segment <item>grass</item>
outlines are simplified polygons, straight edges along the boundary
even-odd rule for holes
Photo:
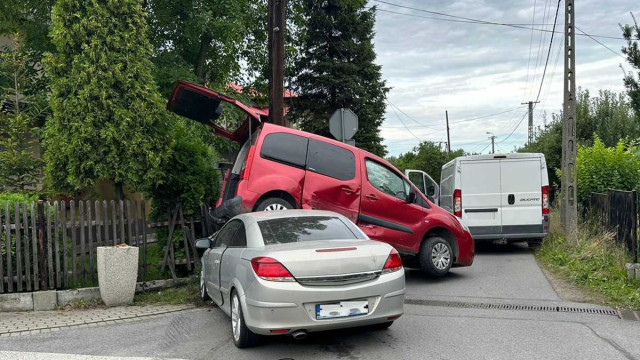
[[[169,288],[136,295],[134,299],[134,305],[171,305],[188,304],[190,303],[201,307],[205,303],[200,299],[199,290],[198,279],[194,278],[191,282],[184,286]]]
[[[615,242],[614,235],[605,231],[601,227],[588,223],[580,223],[575,242],[569,242],[561,230],[559,211],[552,211],[550,232],[543,245],[536,253],[537,259],[547,267],[551,272],[559,274],[586,291],[601,294],[607,305],[621,308],[640,309],[640,281],[627,279],[626,272],[624,268],[625,263],[630,262],[630,258],[621,245]]]

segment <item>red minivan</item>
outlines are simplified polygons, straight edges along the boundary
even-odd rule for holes
[[[389,243],[402,253],[409,264],[418,262],[422,270],[431,276],[443,276],[454,266],[470,266],[474,258],[474,242],[467,228],[461,220],[431,202],[399,171],[384,159],[355,147],[324,137],[298,130],[268,123],[260,113],[236,100],[195,84],[181,81],[175,85],[168,104],[168,110],[210,126],[217,135],[241,145],[234,163],[225,173],[221,195],[213,215],[223,222],[240,213],[300,208],[330,210],[344,215],[354,222],[372,239]],[[247,117],[236,130],[230,131],[224,128],[219,120],[224,105],[234,112],[242,111]]]

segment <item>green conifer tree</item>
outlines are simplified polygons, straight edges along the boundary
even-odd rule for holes
[[[329,0],[325,1],[303,0],[302,11],[306,25],[301,34],[299,58],[294,67],[294,82],[294,88],[299,95],[293,103],[292,110],[288,116],[290,121],[297,123],[303,130],[330,137],[329,128],[329,118],[336,109],[349,108],[355,112],[359,119],[359,129],[354,137],[357,146],[381,156],[385,155],[386,151],[380,135],[380,127],[384,119],[386,95],[389,89],[381,76],[381,67],[375,64],[376,55],[372,42],[374,35],[375,9],[365,9],[366,0]]]
[[[151,74],[152,66],[150,59],[152,49],[147,36],[148,28],[141,0],[58,0],[53,8],[51,38],[57,52],[47,55],[45,63],[51,86],[50,103],[53,115],[47,121],[44,138],[47,182],[54,190],[66,192],[89,188],[98,180],[112,180],[121,199],[123,186],[136,190],[146,189],[159,179],[162,160],[167,154],[171,144],[168,134],[168,117]]]

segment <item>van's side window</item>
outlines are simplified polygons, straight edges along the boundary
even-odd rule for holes
[[[304,137],[296,135],[284,133],[274,133],[266,136],[262,146],[260,155],[264,158],[284,163],[298,167],[305,167],[307,154],[308,139]]]
[[[352,151],[330,144],[324,142],[311,139],[309,142],[309,148],[307,162],[307,169],[314,172],[344,181],[353,179],[355,176],[355,156]]]
[[[369,160],[365,160],[368,181],[379,190],[389,195],[397,197],[404,200],[406,197],[408,185],[399,175],[385,166],[376,162]]]

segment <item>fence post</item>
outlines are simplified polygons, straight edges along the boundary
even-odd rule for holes
[[[44,205],[42,200],[38,200],[37,205],[37,228],[39,248],[39,260],[41,272],[40,280],[41,286],[39,287],[43,290],[47,288],[48,270],[47,253],[45,250],[47,247],[45,243],[45,228],[44,209]]]
[[[632,231],[631,235],[632,243],[633,262],[638,264],[638,202],[637,191],[633,189],[632,194],[633,215],[632,224]]]

